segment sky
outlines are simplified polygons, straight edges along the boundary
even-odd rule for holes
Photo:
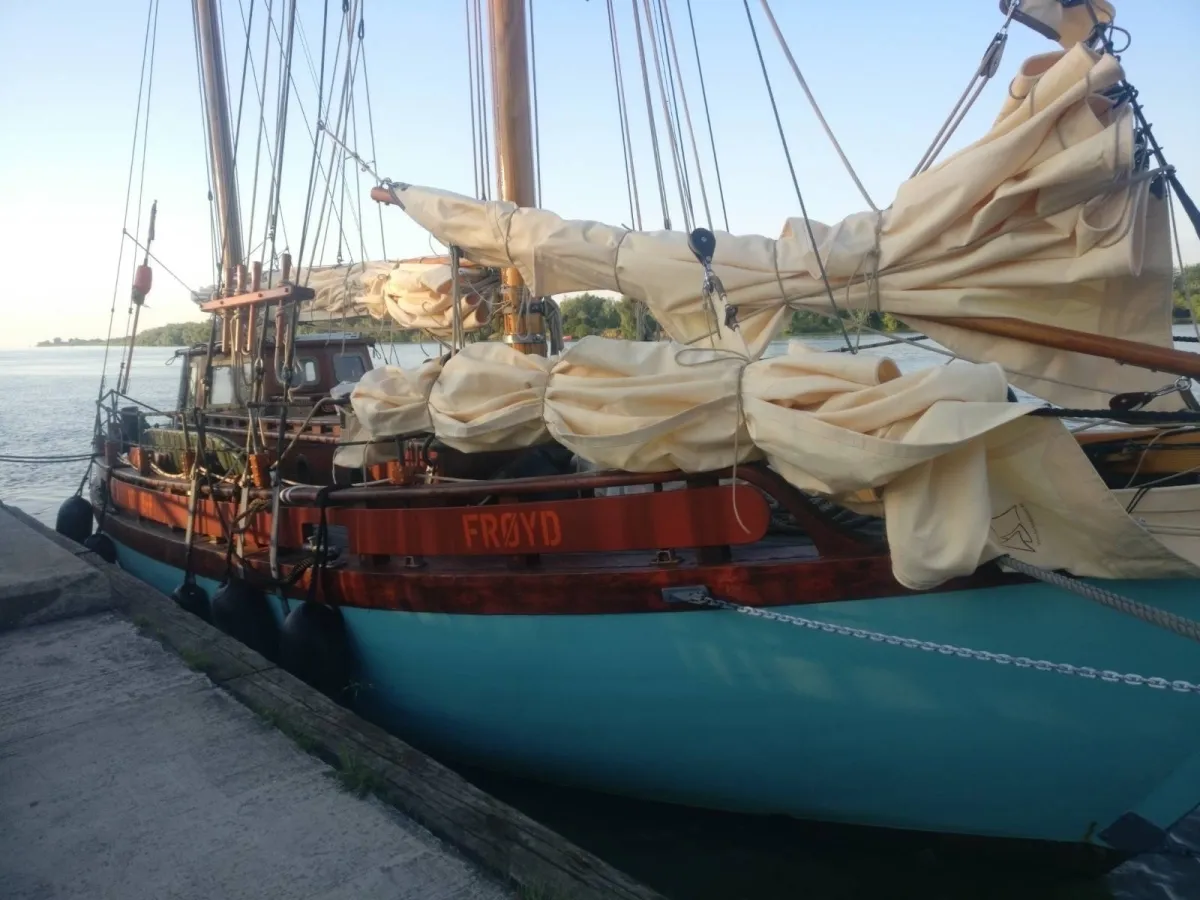
[[[160,0],[149,111],[141,110],[129,220],[122,225],[147,15],[146,0],[61,0],[47,4],[0,0],[0,253],[6,276],[0,346],[18,347],[53,338],[105,336],[116,286],[114,333],[124,332],[131,274],[141,255],[129,246],[118,269],[123,227],[143,238],[151,200],[158,200],[155,281],[140,327],[201,318],[186,290],[213,283],[206,161],[190,2]],[[1001,19],[996,0],[861,0],[844,3],[773,0],[775,16],[826,117],[871,196],[884,207],[914,166],[969,80]],[[361,74],[356,81],[353,145],[385,178],[475,193],[463,0],[365,0],[362,68],[371,88],[370,120]],[[543,206],[565,217],[631,224],[604,0],[533,0]],[[741,1],[691,0],[731,232],[777,235],[786,218],[800,214]],[[1118,0],[1118,23],[1133,34],[1122,60],[1166,153],[1191,193],[1200,202],[1200,116],[1198,112],[1200,0]],[[809,216],[829,223],[866,207],[802,95],[757,2],[750,2]],[[282,212],[290,250],[297,251],[312,145],[323,1],[298,0],[304,44],[297,43],[293,75],[304,114],[292,105],[283,168]],[[345,225],[344,258],[396,258],[442,251],[397,208],[383,209],[383,227],[368,194],[372,180],[350,163],[344,171],[350,201],[340,209]],[[629,0],[615,2],[643,226],[663,227]],[[238,164],[243,218],[253,198],[252,246],[264,239],[265,161],[255,197],[253,169],[260,119],[274,138],[276,43],[267,66],[265,117],[260,116],[253,78],[246,80]],[[1021,60],[1056,46],[1015,23],[998,76],[988,85],[943,155],[970,143],[986,131]],[[260,72],[266,40],[266,0],[221,0],[232,102],[241,94],[246,16],[254,5],[249,70]],[[719,228],[721,216],[684,0],[668,2],[710,202]],[[340,43],[341,4],[332,1],[326,46],[329,71]],[[675,228],[683,227],[672,167],[663,158]],[[1200,262],[1200,242],[1183,221],[1185,262]],[[663,152],[669,158],[656,87],[651,84]],[[323,262],[336,259],[337,234],[324,245]]]

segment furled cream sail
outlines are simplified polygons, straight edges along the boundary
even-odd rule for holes
[[[589,221],[564,221],[553,213],[413,186],[398,187],[395,194],[409,215],[445,243],[459,246],[471,260],[486,266],[516,265],[535,296],[587,289],[611,289],[644,301],[671,338],[685,344],[725,349],[756,359],[786,323],[793,307],[830,313],[830,299],[819,277],[819,253],[840,308],[885,311],[900,316],[968,360],[999,362],[1017,387],[1067,407],[1104,407],[1114,393],[1161,388],[1170,378],[1090,356],[1042,348],[923,321],[921,317],[1004,316],[1165,347],[1171,347],[1171,266],[1165,203],[1151,192],[1151,177],[1135,167],[1132,112],[1101,95],[1124,77],[1118,61],[1077,44],[1069,49],[1033,57],[1024,62],[990,131],[978,141],[903,184],[888,210],[854,214],[833,226],[811,222],[817,245],[811,246],[802,220],[789,220],[779,239],[718,233],[714,268],[736,309],[737,331],[725,328],[725,304],[701,297],[701,270],[680,232],[634,232]],[[1158,408],[1177,407],[1177,398],[1163,397]]]
[[[1087,3],[1077,3],[1067,6],[1060,0],[1002,0],[1001,9],[1007,13],[1008,4],[1017,4],[1020,19],[1068,48],[1090,37],[1097,24],[1107,24],[1112,22],[1115,16],[1114,7],[1106,0],[1091,0]]]
[[[426,331],[439,337],[450,338],[454,326],[453,273],[448,257],[425,257],[394,262],[385,260],[301,269],[292,281],[313,289],[316,297],[303,306],[302,317],[306,322],[369,316],[377,320],[392,319],[401,329]],[[459,271],[459,307],[463,332],[479,330],[490,319],[490,306],[498,280],[495,273],[477,266],[461,265]],[[197,304],[212,299],[216,288],[192,294]]]
[[[319,267],[300,273],[297,281],[315,290],[317,295],[305,308],[305,319],[336,318],[368,315],[378,320],[390,318],[402,329],[427,331],[439,337],[451,337],[454,323],[453,270],[446,257],[428,257],[412,260],[357,263],[343,266]],[[470,332],[480,329],[490,318],[490,297],[498,281],[493,273],[475,266],[459,266],[459,308],[463,331]]]
[[[1027,417],[1031,405],[1005,402],[1007,378],[996,364],[959,363],[902,375],[890,360],[816,352],[795,342],[787,355],[751,361],[726,351],[588,337],[554,360],[522,354],[502,343],[474,343],[447,361],[432,360],[415,369],[385,367],[367,372],[351,393],[355,440],[430,432],[462,452],[522,448],[551,438],[597,466],[634,471],[727,471],[737,462],[763,459],[795,486],[877,509],[885,516],[894,574],[906,586],[923,589],[974,571],[980,563],[1006,552],[1041,566],[1096,577],[1165,577],[1200,574],[1131,519],[1085,458],[1076,441],[1057,420]]]

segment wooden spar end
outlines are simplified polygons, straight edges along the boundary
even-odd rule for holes
[[[1020,341],[1031,344],[1113,360],[1120,363],[1190,378],[1200,378],[1200,354],[1154,346],[1138,342],[1004,317],[957,317],[905,316],[906,320],[919,327],[919,322],[928,322]]]
[[[230,297],[211,300],[201,304],[201,310],[205,312],[215,312],[233,308],[273,302],[294,301],[304,301],[311,300],[315,295],[315,291],[309,288],[292,285],[284,285],[272,289],[236,295]]]
[[[400,205],[398,200],[392,190],[381,186],[377,186],[371,190],[370,197],[377,202],[395,205]]]

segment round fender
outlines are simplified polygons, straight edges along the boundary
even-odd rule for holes
[[[72,496],[62,503],[57,513],[55,529],[58,533],[81,544],[93,533],[93,513],[91,504],[81,496]]]
[[[240,641],[270,660],[275,661],[278,655],[279,629],[269,607],[267,598],[262,591],[237,578],[231,578],[214,593],[211,602],[212,623],[222,631]]]
[[[279,656],[281,666],[297,677],[334,699],[343,702],[352,671],[352,655],[343,617],[339,609],[315,602],[304,602],[296,606],[288,615],[281,630]]]
[[[115,544],[109,536],[101,532],[97,532],[87,537],[83,542],[83,546],[95,553],[106,562],[114,565],[117,561],[117,552]]]
[[[186,611],[198,616],[208,622],[211,616],[208,596],[206,591],[193,581],[185,581],[172,592],[171,596],[180,607]]]

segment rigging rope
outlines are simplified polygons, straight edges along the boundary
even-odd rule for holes
[[[236,163],[239,144],[248,67],[250,58],[250,41],[255,5],[253,0],[250,4],[250,16],[246,17],[242,0],[238,0],[239,12],[242,21],[245,38],[245,49],[244,49],[235,127],[233,139],[233,157],[236,169]]]
[[[475,196],[481,198],[479,148],[477,141],[476,120],[474,54],[473,27],[472,23],[471,0],[464,0],[464,6],[466,25],[468,76],[468,84],[471,136],[472,162]]]
[[[1175,253],[1179,266],[1181,290],[1191,323],[1195,333],[1195,340],[1200,343],[1200,327],[1193,302],[1183,257],[1182,249],[1174,207],[1174,200],[1175,192],[1174,185],[1168,180],[1166,184],[1166,198],[1170,228],[1172,235]]]
[[[116,274],[114,282],[108,327],[106,334],[104,358],[102,362],[100,384],[97,395],[103,395],[105,384],[108,358],[122,267],[125,243],[124,236],[127,232],[128,222],[128,213],[132,195],[133,176],[137,153],[138,132],[141,121],[142,104],[146,69],[149,53],[152,15],[157,6],[157,0],[148,0],[147,13],[143,50],[133,136],[128,170],[126,196],[122,221],[122,237],[119,243],[119,249]],[[99,425],[99,410],[95,424]],[[145,163],[143,155],[143,168]]]
[[[86,454],[39,456],[31,454],[8,454],[0,455],[0,462],[16,464],[30,464],[71,463],[92,460],[93,454]]]
[[[542,191],[540,137],[540,124],[538,108],[538,88],[534,16],[534,0],[528,0],[528,25],[531,67],[532,107],[532,120],[534,143],[535,188],[535,206],[542,207]]]
[[[250,245],[253,238],[254,228],[254,216],[256,208],[262,149],[267,142],[268,155],[272,154],[268,143],[265,138],[265,92],[271,41],[271,27],[273,23],[273,0],[267,0],[266,14],[269,23],[265,30],[263,64],[261,84],[256,73],[251,68],[250,73],[255,82],[255,87],[259,110],[259,122],[255,148],[255,154],[250,203],[246,230],[246,259],[253,255],[253,249]],[[247,54],[249,54],[250,29],[248,24],[247,29]],[[237,143],[235,139],[235,160],[237,153]],[[239,131],[240,129],[240,107],[239,109]]]
[[[650,5],[650,0],[642,0],[653,58],[667,135],[670,144],[672,165],[681,201],[685,230],[692,231],[692,213],[690,200],[680,166],[679,149],[675,134],[674,121],[671,113],[666,85],[664,79],[663,68],[658,47],[658,38],[654,19]]]
[[[360,261],[365,263],[368,255],[365,242],[365,231],[362,212],[362,199],[363,195],[361,177],[363,166],[355,166],[355,189],[351,196],[351,213],[358,227]],[[362,6],[360,6],[357,34],[358,38],[358,57],[361,62],[365,44],[363,40],[365,30]],[[356,146],[359,141],[357,126],[357,109],[356,98],[352,98],[350,110],[351,114],[351,128]],[[345,321],[347,317],[347,309],[343,308],[342,314],[343,324],[343,353],[345,337]],[[358,154],[351,154],[346,152],[358,161]],[[381,210],[382,206],[377,204],[377,209]]]
[[[343,183],[339,201],[344,201],[346,192],[345,171],[345,143],[348,133],[353,94],[352,88],[356,76],[359,56],[354,47],[354,21],[358,3],[351,4],[350,0],[343,0],[343,20],[345,25],[346,47],[346,57],[334,129],[333,133],[341,137],[341,144],[331,146],[328,169],[325,174],[326,188],[322,197],[321,211],[317,220],[317,233],[322,234],[321,253],[317,253],[315,236],[312,254],[305,275],[305,279],[318,258],[324,257],[332,222],[325,217],[327,208],[330,216],[338,220],[339,246],[346,234],[343,219],[336,206],[339,199],[334,197],[334,181],[340,176]],[[318,133],[323,129],[318,121]],[[332,104],[332,92],[328,101]]]
[[[823,259],[810,222],[784,131],[780,115],[771,84],[748,0],[742,0],[745,10],[765,83],[788,167],[800,207],[808,238],[818,266],[822,282],[835,318],[839,324],[842,336],[848,349],[853,353],[857,352],[850,339],[836,301]]]
[[[670,214],[660,150],[655,122],[648,69],[645,54],[640,15],[638,8],[638,0],[631,0],[641,69],[651,142],[663,215],[664,229],[671,230]]]
[[[667,603],[683,602],[693,605],[731,611],[768,621],[795,626],[827,634],[851,637],[876,643],[1003,665],[1080,677],[1084,679],[1186,693],[1200,693],[1200,685],[1186,681],[1128,673],[999,653],[893,635],[815,619],[775,612],[771,610],[738,604],[712,596],[704,585],[663,589],[662,596]]]
[[[703,103],[713,159],[715,176],[720,200],[725,229],[729,231],[729,224],[721,174],[705,84],[702,61],[698,45],[691,0],[687,0],[687,8]]]
[[[291,71],[296,21],[296,0],[290,0],[288,11],[287,38],[285,47],[282,35],[275,31],[281,46],[279,73],[279,91],[276,120],[276,136],[271,185],[268,201],[268,210],[266,219],[267,235],[263,247],[264,258],[269,244],[270,250],[268,273],[268,288],[273,284],[275,264],[278,258],[276,244],[281,201],[281,192],[283,165],[287,128],[288,100],[292,83]]]
[[[221,259],[217,252],[221,245],[221,240],[217,238],[217,210],[212,198],[212,134],[210,128],[209,116],[204,111],[208,106],[208,91],[204,84],[204,74],[200,59],[199,10],[192,0],[192,16],[195,26],[192,36],[194,51],[196,55],[196,80],[200,96],[200,120],[204,128],[204,177],[209,189],[209,248],[212,259],[212,283],[221,285]]]
[[[373,120],[373,107],[370,94],[368,68],[366,57],[366,47],[364,42],[361,47],[363,79],[365,99],[367,108],[369,136],[371,148],[372,161],[376,162],[378,158]],[[387,259],[383,211],[383,204],[376,204],[380,230],[381,254],[383,258]],[[360,44],[362,41],[362,37],[360,32]]]
[[[628,114],[621,67],[613,0],[607,0],[606,4],[609,22],[610,46],[612,52],[614,79],[618,103],[618,110],[622,141],[622,146],[631,219],[629,227],[639,231],[643,229],[633,156]]]
[[[766,16],[793,71],[814,112],[842,162],[864,199],[874,212],[879,211],[848,159],[825,118],[802,73],[780,29],[767,0],[760,0]],[[757,35],[755,41],[757,47]]]
[[[117,298],[120,282],[125,242],[124,237],[128,228],[128,215],[132,194],[132,185],[137,151],[139,131],[142,121],[143,96],[146,96],[146,116],[148,128],[149,110],[149,99],[146,85],[147,63],[150,63],[150,77],[152,81],[154,56],[150,51],[152,27],[156,46],[156,35],[158,0],[149,0],[148,5],[137,101],[124,208],[122,219],[122,237],[120,242],[110,310],[110,315],[105,342],[105,349],[98,392],[98,398],[103,396],[106,382],[107,369]],[[142,181],[144,184],[145,152],[143,143],[142,166]],[[96,430],[100,425],[100,412],[98,406],[95,421]],[[129,330],[127,317],[126,335]]]
[[[481,0],[474,0],[475,51],[476,55],[476,99],[478,106],[481,176],[481,199],[486,200],[490,199],[491,169],[491,155],[488,107],[486,101],[487,77],[484,52],[481,4]]]
[[[667,0],[660,0],[665,32],[669,40],[670,57],[674,62],[674,69],[678,82],[678,94],[682,100],[685,119],[689,135],[698,183],[709,229],[713,229],[713,220],[699,155],[698,146],[688,104],[681,65],[678,57],[676,43]]]
[[[978,98],[988,82],[997,72],[1007,40],[1008,29],[1013,16],[1020,6],[1020,2],[1011,2],[1003,25],[989,43],[972,78],[912,173],[910,178],[928,169],[951,138]]]
[[[680,123],[679,106],[676,88],[676,80],[669,53],[664,11],[664,0],[654,0],[654,7],[657,28],[653,30],[655,35],[656,67],[658,62],[658,42],[661,38],[663,63],[659,72],[660,80],[665,69],[665,79],[670,100],[667,124],[672,141],[674,166],[676,167],[678,182],[681,172],[682,178],[680,186],[682,203],[686,206],[689,221],[686,226],[690,229],[695,225],[695,215],[693,196]]]
[[[312,207],[315,196],[317,168],[320,150],[321,121],[327,121],[327,108],[323,117],[327,39],[329,0],[324,0],[323,11],[323,22],[321,40],[321,56],[317,108],[317,127],[312,136],[313,140],[309,175],[299,248],[296,258],[297,266],[303,266],[305,247],[310,226]],[[335,69],[340,56],[341,38],[340,32],[333,65]]]
[[[1045,569],[1006,555],[995,560],[1001,566],[1071,592],[1105,606],[1194,641],[1200,641],[1200,622],[1195,621],[1137,601],[1065,574]]]

